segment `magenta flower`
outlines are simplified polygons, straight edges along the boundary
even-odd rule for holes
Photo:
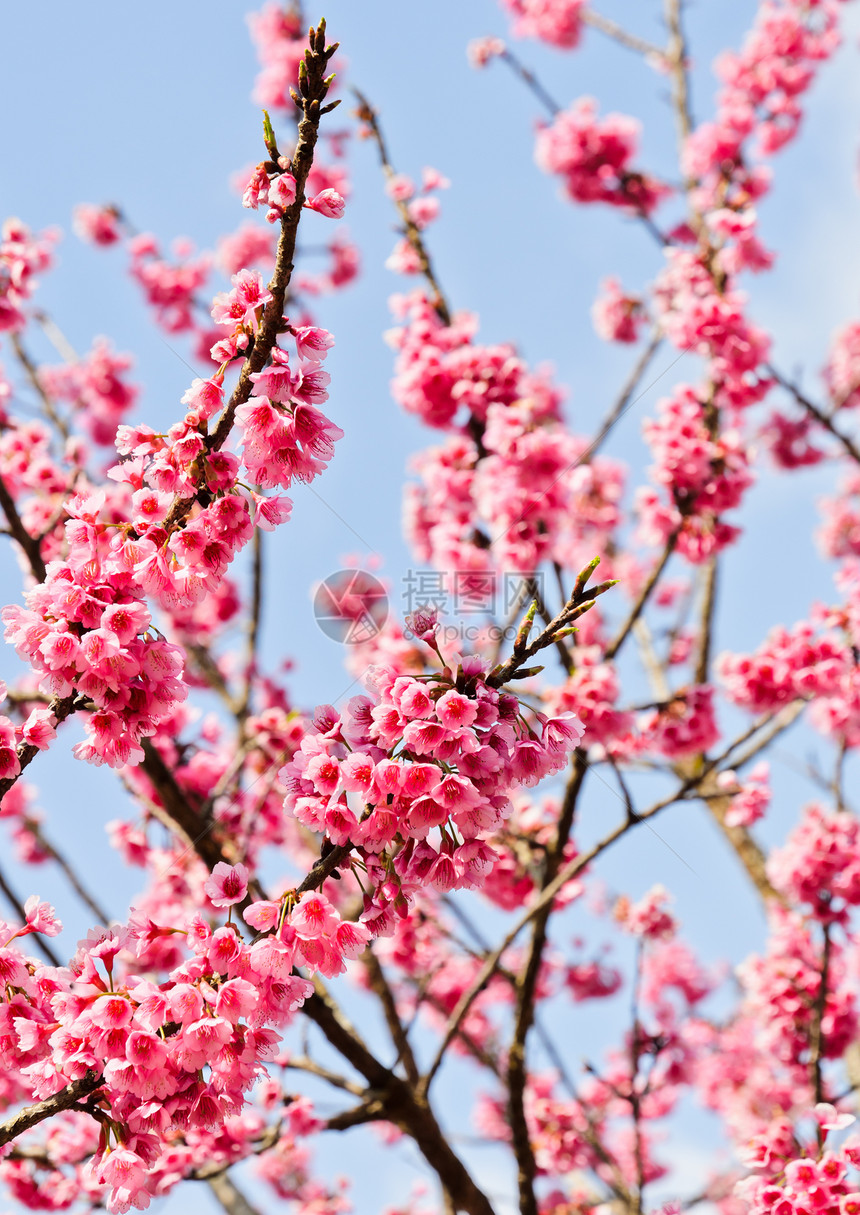
[[[214,868],[211,875],[204,885],[204,890],[213,905],[217,907],[227,907],[242,901],[247,893],[249,872],[243,864],[233,866],[221,861]]]

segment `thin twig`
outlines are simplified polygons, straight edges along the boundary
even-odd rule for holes
[[[585,8],[580,15],[582,22],[597,30],[626,48],[650,58],[662,61],[666,60],[666,52],[659,47],[625,30],[615,22],[589,8]]]
[[[11,342],[13,349],[31,384],[41,400],[44,414],[53,425],[64,440],[69,439],[70,431],[66,422],[57,412],[51,397],[44,388],[39,377],[37,364],[31,358],[17,333],[12,333]]]
[[[516,992],[515,1030],[508,1053],[507,1081],[509,1094],[509,1108],[512,1142],[517,1163],[521,1215],[538,1215],[538,1205],[534,1187],[537,1165],[531,1144],[525,1110],[527,1036],[534,1020],[537,984],[548,933],[548,922],[554,905],[550,900],[534,917],[531,944],[525,965],[517,979]],[[547,853],[541,887],[544,891],[557,876],[573,825],[578,800],[588,767],[585,754],[579,751],[574,754],[572,771],[567,783],[553,846]]]
[[[627,618],[614,639],[606,649],[604,657],[608,661],[615,657],[644,609],[648,600],[674,551],[681,529],[680,524],[669,536],[662,554],[642,588]]]
[[[396,200],[395,205],[403,223],[404,235],[418,258],[420,269],[433,294],[431,302],[442,323],[448,327],[452,321],[452,314],[435,273],[430,256],[419,229],[413,220],[407,203],[402,200]],[[356,89],[352,89],[360,105],[357,114],[358,118],[367,125],[376,144],[384,176],[389,180],[396,175],[390,159],[377,112],[362,93]]]
[[[617,399],[601,425],[595,437],[589,445],[579,463],[588,463],[601,447],[632,401],[634,392],[662,343],[663,338],[659,331],[655,330],[646,346],[642,351],[634,366]]]
[[[554,117],[560,113],[561,107],[553,98],[533,72],[524,65],[521,61],[507,46],[499,56],[527,86],[550,115]]]
[[[814,403],[797,387],[780,374],[772,365],[768,364],[766,370],[785,390],[789,392],[802,407],[842,445],[848,455],[860,465],[860,449],[850,437],[837,428],[830,417],[818,406]]]

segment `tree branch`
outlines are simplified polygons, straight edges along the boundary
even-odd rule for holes
[[[847,453],[856,463],[860,464],[860,449],[850,437],[837,428],[829,416],[820,407],[815,404],[793,384],[780,374],[772,365],[768,364],[767,371],[782,387],[791,394],[799,405],[840,443]]]
[[[531,945],[525,965],[516,982],[515,1030],[508,1054],[507,1080],[509,1093],[509,1107],[512,1142],[517,1162],[521,1215],[538,1215],[538,1206],[534,1188],[537,1167],[530,1140],[524,1105],[526,1086],[526,1042],[528,1033],[534,1021],[536,988],[547,938],[547,928],[553,905],[551,900],[534,916]],[[573,825],[577,802],[589,764],[584,753],[578,750],[573,756],[573,770],[566,786],[553,847],[547,852],[541,887],[544,891],[557,875]]]
[[[11,1141],[24,1132],[46,1119],[61,1111],[73,1108],[80,1099],[95,1091],[102,1083],[102,1077],[93,1070],[88,1070],[84,1077],[69,1084],[57,1094],[38,1103],[24,1108],[0,1125],[0,1147]]]

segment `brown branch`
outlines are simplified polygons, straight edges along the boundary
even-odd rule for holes
[[[162,757],[150,739],[144,739],[141,745],[145,756],[139,768],[146,774],[161,802],[170,824],[177,829],[187,845],[193,848],[210,869],[220,862],[234,863],[231,850],[211,833],[217,822],[212,816],[203,817],[191,803]]]
[[[19,334],[13,333],[11,337],[11,343],[16,356],[42,403],[44,413],[64,440],[68,439],[70,435],[70,430],[64,419],[57,412],[50,396],[44,388],[39,378],[38,366],[31,358],[23,345]]]
[[[21,742],[17,749],[17,757],[21,772],[15,775],[0,779],[0,800],[10,790],[39,752],[39,748],[31,744]],[[62,722],[75,710],[77,693],[73,691],[69,696],[62,698],[55,697],[49,702],[49,707],[58,725]]]
[[[72,1082],[58,1093],[36,1104],[24,1108],[0,1125],[0,1147],[9,1142],[46,1119],[61,1111],[73,1108],[80,1099],[95,1091],[102,1083],[102,1077],[93,1070],[88,1070],[84,1077]]]
[[[332,1003],[326,992],[318,990],[303,1006],[303,1010],[318,1026],[329,1041],[367,1080],[374,1096],[381,1101],[385,1117],[410,1135],[451,1196],[456,1208],[472,1215],[494,1215],[492,1206],[484,1193],[479,1189],[443,1133],[423,1093],[398,1077],[378,1061]]]
[[[713,627],[713,621],[716,604],[718,565],[718,559],[715,555],[710,558],[705,571],[705,583],[700,622],[699,644],[694,677],[697,684],[701,685],[708,682],[709,677]]]
[[[848,455],[860,465],[860,449],[850,437],[837,428],[829,416],[820,407],[815,404],[793,384],[780,374],[772,365],[768,364],[766,369],[775,381],[793,396],[797,403],[801,406],[842,445]]]
[[[617,423],[631,405],[635,403],[633,395],[638,385],[662,343],[663,338],[659,331],[655,330],[633,367],[616,401],[607,415],[596,435],[580,459],[579,464],[588,463],[601,447]]]
[[[825,1042],[823,1026],[827,1000],[832,944],[830,923],[825,921],[823,925],[823,946],[820,982],[815,1002],[813,1023],[810,1038],[810,1067],[813,1090],[813,1099],[815,1104],[824,1101],[824,1086],[822,1064]]]
[[[397,1010],[396,999],[379,960],[370,945],[365,952],[363,960],[367,969],[371,988],[379,998],[391,1038],[398,1051],[397,1062],[402,1062],[409,1082],[414,1085],[419,1082],[419,1070],[405,1028]]]
[[[626,48],[648,57],[655,57],[664,62],[666,58],[666,52],[659,47],[623,29],[619,24],[587,7],[581,14],[581,19],[583,23],[597,30]]]
[[[205,1179],[211,1191],[227,1215],[261,1215],[259,1209],[253,1206],[225,1171]]]
[[[648,600],[674,551],[680,532],[680,524],[669,536],[662,554],[639,594],[627,618],[616,636],[606,649],[604,656],[605,660],[609,661],[615,657],[644,609]]]
[[[550,900],[534,917],[531,945],[525,965],[516,982],[515,1030],[508,1054],[507,1082],[509,1093],[509,1112],[513,1147],[517,1162],[521,1215],[538,1215],[538,1206],[534,1188],[537,1166],[530,1140],[525,1110],[526,1072],[526,1039],[534,1021],[536,988],[546,942],[548,923],[554,904]],[[553,847],[547,852],[541,887],[544,891],[557,876],[573,825],[577,803],[588,766],[584,753],[577,751],[573,758],[573,769],[566,786]]]
[[[305,1072],[324,1080],[334,1087],[350,1093],[355,1096],[364,1096],[365,1090],[360,1085],[318,1064],[313,1060],[305,1056],[299,1057],[291,1056],[285,1066],[289,1069]]]
[[[28,532],[23,525],[13,498],[2,476],[0,476],[0,505],[7,520],[11,536],[20,546],[30,566],[32,573],[38,583],[44,581],[46,574],[46,567],[41,552],[39,540]]]
[[[370,1099],[360,1103],[328,1118],[323,1125],[323,1129],[339,1132],[375,1121],[384,1120],[384,1108],[382,1102],[378,1099]]]
[[[670,68],[673,88],[673,103],[677,118],[680,142],[684,143],[693,130],[693,121],[690,108],[686,43],[682,21],[682,0],[665,0],[664,15],[669,34],[669,44],[663,56]]]

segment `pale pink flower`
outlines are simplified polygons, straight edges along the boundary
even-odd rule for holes
[[[334,189],[328,188],[321,191],[305,202],[305,206],[329,218],[339,219],[343,217],[345,206],[345,199]]]

